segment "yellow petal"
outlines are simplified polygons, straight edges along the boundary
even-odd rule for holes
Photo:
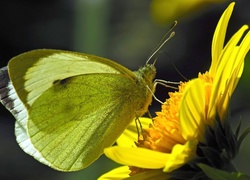
[[[238,48],[237,45],[239,41],[242,37],[243,33],[248,29],[248,26],[245,25],[237,31],[229,41],[223,50],[220,56],[216,72],[215,77],[217,76],[221,76],[229,78],[229,77],[237,66],[245,59],[243,58],[240,59],[235,57],[239,53],[236,53],[235,48],[239,49]],[[222,73],[224,74],[221,74]]]
[[[208,112],[208,119],[213,119],[211,118],[215,116],[218,97],[219,97],[225,93],[226,83],[230,83],[229,79],[235,68],[240,67],[242,64],[243,59],[239,59],[235,57],[236,55],[235,51],[236,47],[237,44],[248,27],[247,26],[243,26],[230,40],[227,44],[225,48],[223,50],[221,55],[219,59],[220,59],[217,67],[216,73],[214,77],[213,87],[211,93]],[[223,119],[223,118],[219,112],[220,117]],[[227,95],[231,96],[231,93]]]
[[[133,166],[141,168],[152,169],[157,169],[162,168],[164,167],[167,160],[168,160],[169,154],[151,150],[143,148],[134,148],[124,147],[112,146],[114,147],[107,148],[103,151],[107,157],[120,164],[128,165],[129,166]]]
[[[242,74],[244,67],[244,61],[245,57],[248,52],[250,48],[250,32],[248,32],[246,36],[244,38],[240,45],[234,49],[235,59],[237,59],[238,63],[238,65],[235,65],[234,70],[229,78],[229,82],[226,88],[224,88],[230,92],[233,92],[238,83],[239,80]]]
[[[220,112],[220,116],[224,118],[227,112],[227,108],[229,103],[230,97],[232,94],[237,85],[243,71],[244,65],[244,60],[246,55],[249,50],[250,46],[250,33],[249,31],[241,43],[239,47],[235,47],[234,51],[230,58],[236,57],[234,58],[238,61],[234,63],[234,69],[227,81],[227,82],[224,93],[222,94],[221,95],[221,96],[218,103],[218,112]]]
[[[205,124],[205,113],[204,115],[205,109],[205,88],[203,82],[199,79],[195,79],[191,81],[190,81],[184,91],[183,97],[181,101],[179,115],[181,126],[182,134],[185,140],[199,139],[200,140],[202,139],[204,132]]]
[[[242,66],[239,66],[236,68],[235,75],[240,78],[243,71],[244,64],[244,60],[246,55],[248,52],[250,48],[250,32],[248,32],[244,38],[239,46],[239,50],[236,56],[236,59],[239,59],[239,64]],[[236,84],[235,87],[237,84],[236,82]]]
[[[99,176],[98,180],[120,180],[130,177],[129,175],[131,171],[130,171],[128,166],[123,166],[116,168],[104,174],[100,177]]]
[[[162,170],[167,173],[168,173],[182,166],[194,158],[196,153],[196,149],[198,141],[199,140],[193,139],[195,140],[187,141],[184,145],[178,144],[176,144],[173,148],[168,160],[165,165],[164,169]]]
[[[138,130],[135,123],[138,123],[138,124],[139,131],[141,127],[140,126],[140,124],[143,128],[145,128],[149,127],[149,124],[152,123],[152,119],[148,118],[140,117],[142,118],[139,118],[140,123],[139,125],[139,122],[132,121],[129,125],[117,140],[118,141],[116,141],[119,146],[126,147],[136,147],[134,141],[135,143],[138,139]]]
[[[230,18],[235,4],[233,1],[224,12],[219,21],[216,28],[213,38],[212,43],[212,47],[211,51],[212,55],[212,63],[209,71],[212,77],[215,73],[217,68],[219,57],[223,48],[224,44],[225,37],[228,24]]]

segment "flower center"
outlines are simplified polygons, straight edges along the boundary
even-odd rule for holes
[[[137,143],[137,146],[146,148],[161,152],[170,153],[172,149],[175,144],[182,144],[186,143],[182,136],[180,124],[178,115],[180,103],[183,94],[183,90],[186,85],[186,83],[181,83],[179,86],[179,91],[177,92],[170,92],[169,94],[170,98],[166,100],[166,102],[162,105],[162,109],[161,112],[156,112],[157,116],[153,119],[153,123],[147,128],[144,129]]]

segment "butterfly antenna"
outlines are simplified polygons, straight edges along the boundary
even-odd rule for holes
[[[177,21],[176,20],[172,26],[163,37],[156,47],[155,49],[151,54],[146,62],[147,65],[148,63],[153,57],[162,47],[167,42],[175,35],[175,32],[171,32],[176,26],[177,25]],[[170,32],[170,36],[169,34]]]

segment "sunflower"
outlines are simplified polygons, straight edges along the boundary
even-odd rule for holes
[[[199,73],[198,77],[187,82],[181,82],[178,91],[169,93],[169,98],[162,105],[162,109],[153,120],[145,118],[140,118],[143,128],[138,139],[133,133],[136,129],[132,123],[117,141],[118,146],[115,146],[105,149],[105,155],[118,163],[125,165],[109,172],[98,179],[122,179],[126,178],[131,179],[165,179],[172,178],[183,179],[207,177],[199,164],[204,164],[214,168],[231,172],[236,171],[231,163],[231,159],[237,154],[239,146],[238,139],[238,133],[234,133],[231,129],[229,122],[229,103],[233,92],[237,85],[243,71],[245,57],[250,47],[250,33],[248,32],[244,35],[249,26],[243,25],[231,38],[225,46],[224,43],[227,26],[233,10],[235,3],[231,3],[222,15],[215,30],[212,42],[212,62],[209,71],[203,73]]]

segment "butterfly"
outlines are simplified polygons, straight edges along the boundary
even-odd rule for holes
[[[104,148],[111,146],[134,118],[140,117],[148,111],[148,107],[151,103],[156,84],[154,80],[156,73],[156,69],[154,65],[147,62],[145,66],[134,72],[119,64],[111,60],[96,56],[82,53],[60,50],[44,49],[40,49],[21,54],[11,59],[6,67],[0,68],[0,100],[5,107],[11,112],[16,119],[15,128],[16,139],[19,145],[25,152],[44,164],[61,171],[76,171],[84,168],[88,166],[98,158],[103,152]],[[159,46],[158,50],[168,39]]]

